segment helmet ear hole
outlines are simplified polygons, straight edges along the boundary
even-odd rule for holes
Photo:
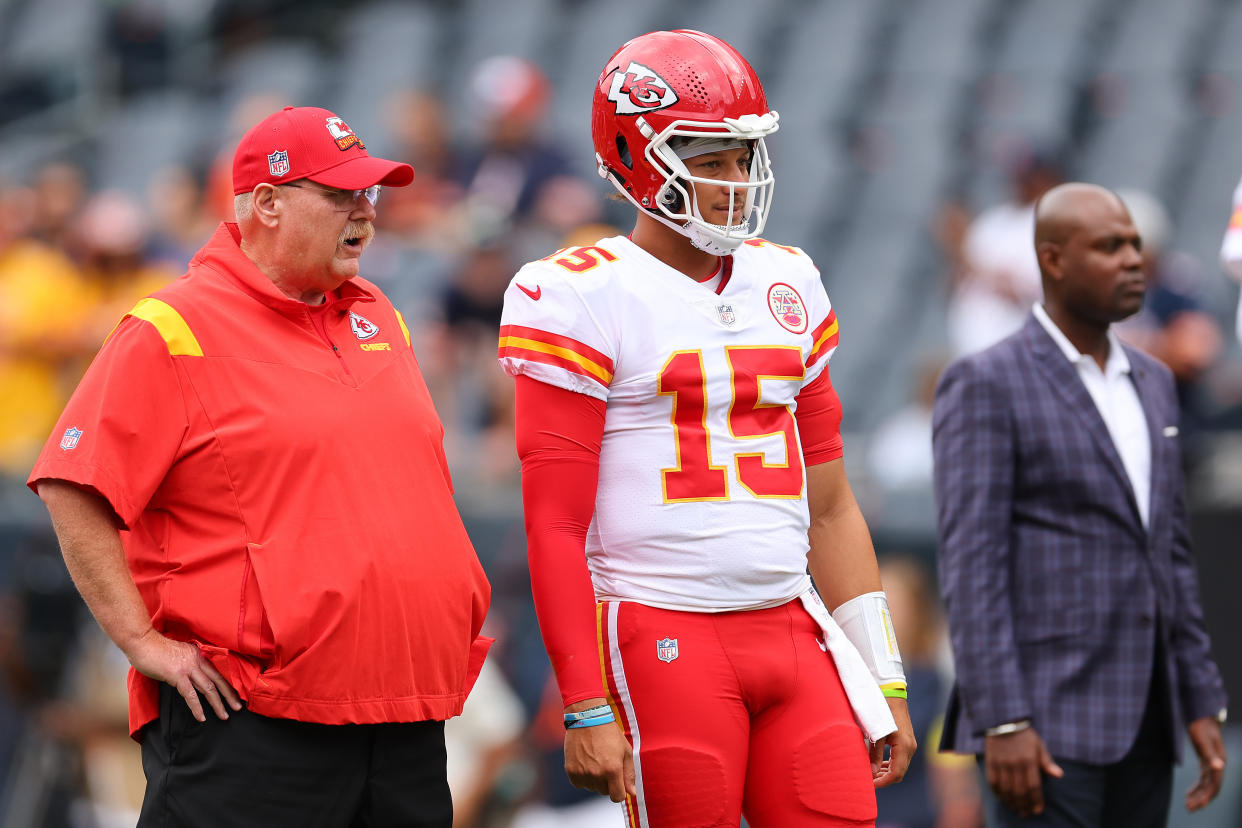
[[[616,140],[616,145],[619,158],[628,169],[633,170],[633,163],[631,154],[628,147],[626,140],[623,135],[617,133]]]
[[[664,189],[659,197],[662,204],[674,213],[679,213],[683,211],[684,207],[684,203],[681,194],[671,186]]]

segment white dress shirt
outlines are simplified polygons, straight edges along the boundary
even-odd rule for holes
[[[1143,526],[1149,525],[1151,466],[1150,437],[1144,412],[1130,376],[1131,366],[1119,341],[1112,331],[1108,331],[1109,352],[1103,372],[1092,356],[1081,354],[1050,318],[1042,305],[1037,303],[1033,309],[1034,315],[1077,371],[1102,418],[1117,450],[1134,492]]]

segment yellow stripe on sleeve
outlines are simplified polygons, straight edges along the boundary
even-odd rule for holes
[[[409,347],[411,343],[410,334],[406,323],[403,316],[400,311],[394,308],[395,313],[406,342]]]
[[[592,360],[566,348],[531,339],[509,336],[499,338],[499,348],[516,348],[555,356],[578,365],[606,385],[611,383],[613,373]]]
[[[813,353],[818,351],[828,339],[837,334],[839,329],[838,321],[834,320],[828,327],[814,344],[811,350]]]
[[[196,338],[178,311],[163,301],[149,297],[140,300],[127,315],[144,320],[152,324],[166,342],[170,356],[203,356],[203,352]]]

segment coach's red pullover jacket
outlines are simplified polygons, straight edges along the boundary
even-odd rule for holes
[[[285,296],[240,252],[237,225],[225,224],[193,259],[186,275],[138,304],[117,327],[78,387],[30,476],[30,485],[54,477],[102,494],[119,516],[128,563],[157,630],[173,638],[196,642],[257,714],[332,724],[444,719],[459,714],[491,642],[479,635],[491,591],[455,508],[442,442],[443,431],[415,359],[403,320],[377,288],[360,278],[347,281],[323,306],[311,307]],[[158,717],[157,684],[130,670],[130,732]]]

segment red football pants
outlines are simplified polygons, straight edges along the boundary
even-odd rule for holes
[[[598,605],[601,652],[610,699],[633,747],[637,795],[626,800],[627,824],[632,828],[705,828],[738,825],[742,812],[752,828],[785,828],[874,825],[876,801],[864,735],[855,721],[831,657],[821,648],[818,626],[797,600],[772,609],[714,614],[665,610],[630,602],[605,602]]]

